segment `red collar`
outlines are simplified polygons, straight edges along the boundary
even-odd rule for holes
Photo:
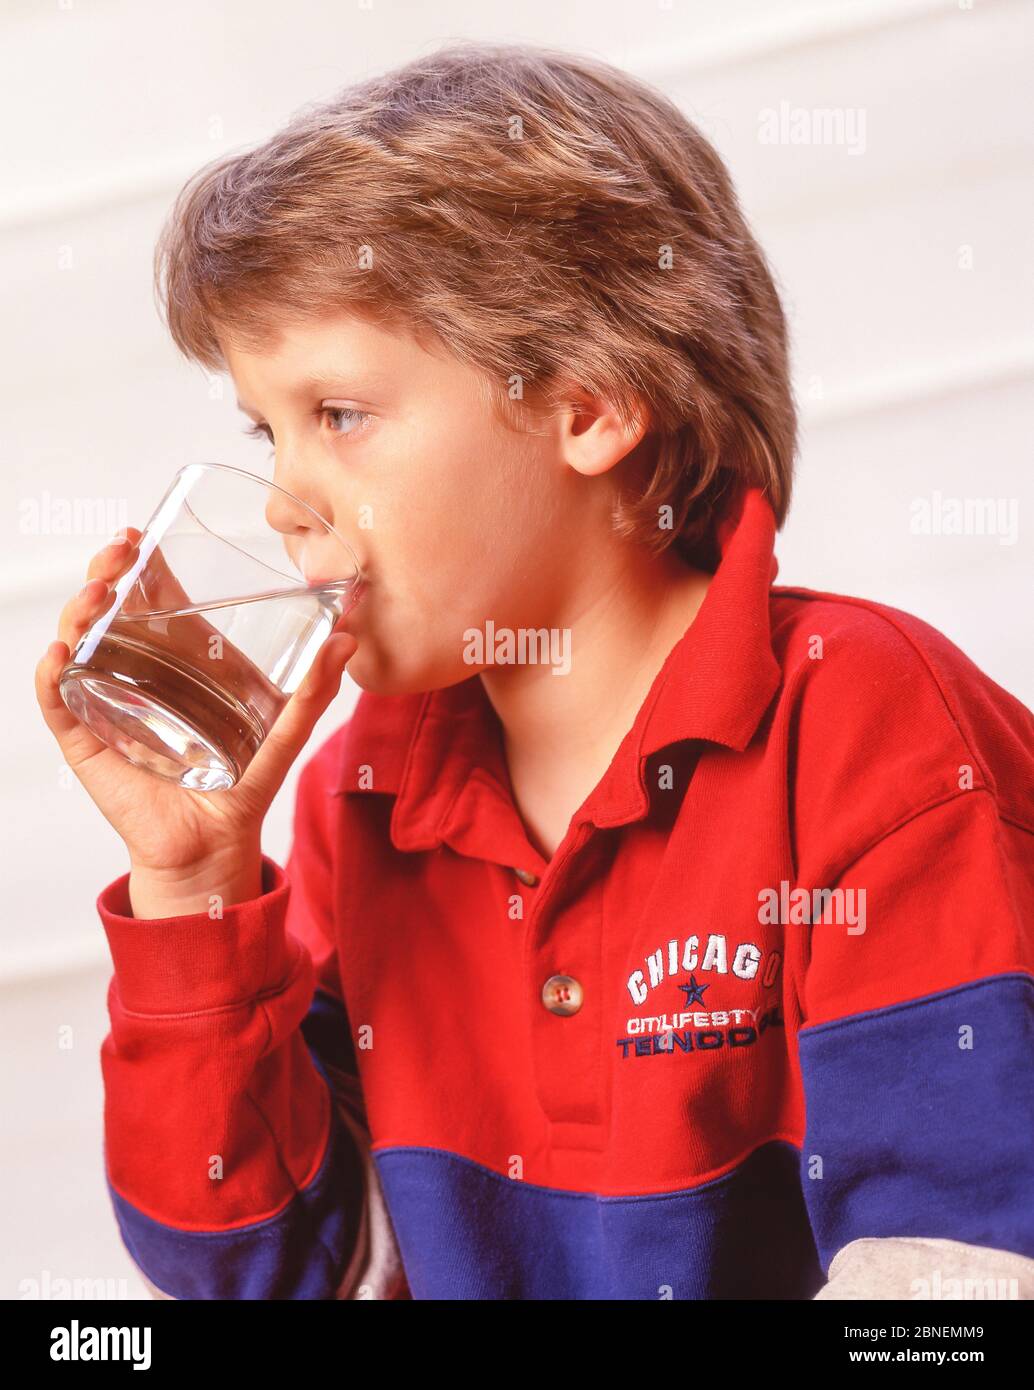
[[[670,652],[603,778],[576,813],[575,820],[611,827],[642,818],[650,804],[643,777],[645,759],[665,746],[685,740],[704,739],[741,751],[748,745],[778,686],[781,672],[770,643],[769,589],[776,576],[774,515],[760,488],[740,492],[715,529],[720,560],[696,618]],[[431,849],[445,841],[462,852],[531,869],[545,862],[529,843],[513,804],[499,721],[477,674],[452,686],[430,692],[388,697],[363,691],[342,738],[338,791],[393,793],[396,797],[390,824],[392,843],[400,850]],[[360,767],[369,767],[373,786],[359,787]]]

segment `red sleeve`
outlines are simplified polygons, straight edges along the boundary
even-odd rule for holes
[[[314,839],[319,827],[308,800],[318,779],[308,765],[300,778],[290,873],[263,855],[263,895],[225,908],[221,917],[201,913],[157,920],[132,918],[126,874],[102,890],[96,902],[115,966],[107,997],[111,1027],[100,1052],[105,1096],[105,1164],[112,1202],[128,1251],[156,1289],[174,1298],[336,1298],[355,1265],[363,1229],[365,1169],[356,1140],[338,1109],[326,1062],[305,1032],[315,1029],[334,1042],[325,1007],[311,1015],[318,974],[308,942],[318,951],[323,979],[333,974],[332,942],[327,933],[332,912],[329,861]],[[347,1023],[341,1014],[337,1046],[349,1049]]]
[[[1003,816],[987,789],[962,792],[914,816],[869,846],[830,886],[841,896],[799,928],[809,943],[797,989],[802,1017],[797,1039],[807,1126],[801,1155],[803,1191],[824,1270],[843,1249],[898,1250],[878,1242],[898,1240],[909,1271],[916,1241],[955,1242],[986,1270],[1034,1259],[1034,919],[1034,832]]]

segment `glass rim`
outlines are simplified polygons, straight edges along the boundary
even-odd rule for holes
[[[348,582],[354,584],[362,582],[363,577],[360,564],[353,548],[333,525],[309,504],[275,482],[236,466],[206,461],[196,461],[180,466],[174,475],[174,479],[195,469],[215,470],[220,472],[233,473],[281,494],[303,509],[317,520],[326,532],[336,539],[351,559],[355,575]]]

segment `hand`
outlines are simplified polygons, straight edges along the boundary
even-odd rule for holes
[[[351,634],[338,631],[325,641],[311,669],[283,709],[240,781],[227,791],[197,793],[135,766],[99,739],[68,710],[59,693],[58,679],[82,633],[114,602],[112,587],[137,559],[141,531],[128,527],[124,544],[108,544],[89,562],[87,586],[64,606],[59,618],[58,633],[35,669],[36,694],[41,711],[68,764],[97,806],[126,844],[134,870],[156,881],[195,880],[209,871],[239,877],[242,863],[257,864],[262,822],[292,763],[306,744],[316,723],[339,690],[344,668],[359,644]]]

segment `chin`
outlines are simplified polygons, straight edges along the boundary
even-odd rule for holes
[[[421,692],[429,688],[413,680],[413,673],[401,671],[388,660],[381,660],[376,653],[371,652],[368,641],[359,648],[346,665],[345,670],[353,682],[363,691],[386,696],[396,696]]]
[[[476,669],[469,666],[449,670],[430,662],[422,670],[409,666],[401,667],[379,651],[368,640],[362,643],[345,667],[348,676],[361,690],[385,696],[401,696],[426,693],[432,690],[446,687],[477,674]]]

